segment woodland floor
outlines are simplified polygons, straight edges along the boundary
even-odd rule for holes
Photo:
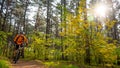
[[[23,60],[19,60],[16,64],[12,63],[12,68],[45,68],[44,65],[34,60],[28,61]]]

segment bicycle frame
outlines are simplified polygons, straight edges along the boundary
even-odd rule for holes
[[[12,59],[14,59],[14,63],[15,63],[19,60],[20,56],[22,53],[22,51],[23,47],[19,46],[19,47],[16,51],[15,57]]]

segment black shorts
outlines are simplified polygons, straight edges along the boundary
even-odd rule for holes
[[[16,50],[20,47],[18,46],[23,47],[23,45],[21,45],[15,44],[15,50]]]

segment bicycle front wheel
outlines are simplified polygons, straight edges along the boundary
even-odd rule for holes
[[[17,62],[20,56],[20,51],[18,49],[14,58],[14,63],[18,63]]]

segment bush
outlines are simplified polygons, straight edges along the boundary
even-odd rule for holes
[[[11,68],[11,66],[9,62],[4,60],[0,60],[0,68]]]

